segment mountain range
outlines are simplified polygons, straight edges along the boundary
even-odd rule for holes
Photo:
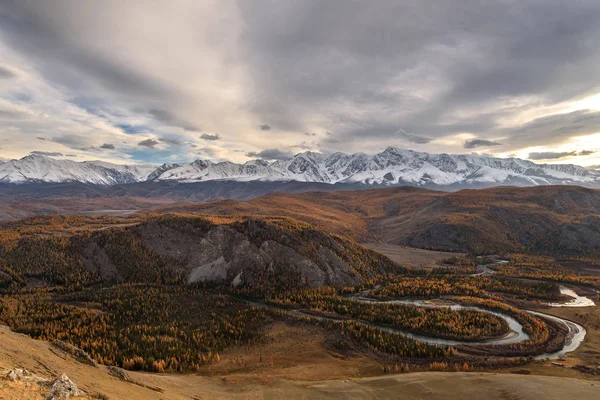
[[[211,181],[264,182],[305,182],[331,184],[402,185],[421,186],[473,187],[506,185],[525,186],[567,184],[600,187],[600,171],[570,164],[539,164],[516,158],[499,158],[472,154],[468,155],[433,154],[389,147],[378,154],[368,155],[363,153],[349,154],[338,152],[330,154],[311,152],[300,153],[289,159],[270,162],[259,159],[241,163],[226,161],[216,162],[200,159],[189,163],[175,164],[164,164],[158,167],[148,166],[120,165],[99,161],[78,162],[69,160],[59,160],[45,156],[33,154],[20,159],[0,163],[0,183],[16,184],[29,183],[53,183],[76,182],[107,186],[147,182],[167,182],[190,183]]]

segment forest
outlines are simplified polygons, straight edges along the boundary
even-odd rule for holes
[[[222,355],[232,348],[262,343],[270,325],[278,322],[320,325],[334,337],[334,350],[353,346],[383,363],[385,371],[407,371],[413,368],[460,370],[528,362],[527,357],[556,350],[564,344],[567,331],[556,323],[523,311],[518,304],[560,300],[559,284],[567,283],[600,289],[600,278],[574,269],[581,262],[600,265],[600,258],[594,256],[559,258],[549,255],[514,253],[500,255],[508,263],[493,265],[494,275],[478,276],[479,265],[491,263],[489,259],[466,256],[449,257],[438,268],[424,269],[399,265],[388,258],[351,240],[287,217],[252,218],[179,214],[124,218],[63,216],[28,219],[0,226],[0,321],[15,330],[43,340],[63,341],[83,350],[97,363],[135,370],[158,372],[201,372],[205,366],[219,362]],[[311,287],[301,283],[293,272],[279,265],[251,271],[252,279],[238,286],[227,280],[187,283],[187,259],[173,257],[150,246],[147,235],[161,229],[185,238],[206,238],[219,227],[225,227],[258,249],[268,242],[276,242],[324,270],[345,267],[352,283]],[[471,309],[452,309],[444,304],[459,304],[510,315],[521,324],[530,339],[516,344],[484,345],[475,343],[504,336],[510,331],[506,321],[493,314]],[[393,332],[399,331],[465,342],[455,346],[430,345]],[[90,248],[100,249],[115,272],[111,275],[89,266]],[[441,301],[439,306],[429,307],[384,302],[395,299],[432,299]],[[378,301],[359,302],[359,298]]]

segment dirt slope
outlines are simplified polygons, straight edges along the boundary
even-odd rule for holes
[[[371,378],[305,382],[280,379],[265,381],[251,375],[222,379],[218,377],[210,378],[194,375],[128,373],[134,383],[124,381],[109,374],[105,367],[95,368],[75,361],[71,358],[62,355],[45,342],[33,340],[23,335],[11,332],[7,327],[0,326],[0,370],[5,371],[20,365],[40,375],[55,376],[64,372],[84,390],[91,395],[103,395],[110,399],[305,399],[394,399],[400,397],[407,399],[457,399],[464,398],[498,400],[514,399],[535,400],[542,398],[562,400],[572,398],[580,400],[598,399],[598,382],[570,378],[481,373],[449,373],[433,372],[375,377]],[[0,398],[11,398],[11,391],[22,388],[5,384],[0,386]]]
[[[253,375],[241,375],[231,378],[209,378],[196,375],[129,373],[132,382],[125,381],[110,375],[105,367],[95,368],[78,362],[57,352],[46,342],[32,340],[26,336],[14,333],[4,326],[0,326],[0,373],[17,366],[26,368],[37,374],[52,377],[64,372],[90,395],[103,395],[110,399],[278,399],[395,399],[401,397],[407,399],[459,399],[464,398],[498,400],[514,399],[537,400],[541,398],[561,400],[572,398],[583,400],[598,398],[598,382],[572,378],[482,373],[438,373],[434,372],[384,376],[369,378],[322,381],[292,381],[284,379],[263,380]],[[24,388],[0,382],[0,398],[14,398],[15,392]]]

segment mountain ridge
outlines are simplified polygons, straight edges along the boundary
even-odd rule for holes
[[[189,163],[164,164],[156,168],[132,165],[120,165],[97,161],[78,162],[69,160],[60,160],[40,155],[30,155],[17,160],[11,160],[0,164],[0,183],[18,184],[36,182],[80,182],[106,186],[144,182],[167,182],[190,183],[225,180],[243,182],[303,182],[333,184],[356,184],[393,186],[398,185],[421,186],[457,186],[461,187],[509,185],[514,186],[529,186],[563,184],[573,184],[600,187],[600,171],[571,164],[539,164],[516,158],[499,158],[471,154],[467,155],[434,154],[390,147],[372,156],[362,153],[349,154],[338,152],[328,154],[306,151],[288,159],[269,162],[260,159],[239,163],[228,161],[215,162],[199,159]]]

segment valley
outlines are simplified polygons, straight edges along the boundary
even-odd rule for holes
[[[600,49],[600,1],[428,1],[358,0],[148,1],[0,0],[0,400],[398,400],[600,400]]]
[[[169,203],[144,212],[106,215],[82,214],[31,217],[2,224],[0,231],[0,321],[14,331],[44,342],[51,352],[58,340],[81,350],[99,368],[111,367],[145,381],[147,374],[158,374],[165,390],[184,393],[191,381],[202,380],[225,397],[237,395],[228,391],[229,382],[244,382],[264,394],[280,385],[301,396],[315,386],[336,387],[336,380],[352,378],[359,393],[370,390],[371,379],[410,381],[415,374],[425,374],[435,387],[435,371],[460,374],[475,381],[489,372],[508,373],[525,381],[543,374],[597,382],[600,376],[598,360],[600,337],[600,274],[594,273],[600,264],[597,243],[588,240],[586,249],[573,252],[560,235],[569,225],[598,214],[599,192],[590,189],[549,187],[496,189],[449,193],[412,188],[268,195],[244,201],[227,200],[202,203]],[[418,249],[405,239],[439,223],[452,234],[420,236],[430,241]],[[548,227],[534,239],[531,235],[531,221]],[[111,389],[87,383],[89,393],[111,393]],[[515,234],[504,242],[496,240],[507,225]],[[528,215],[525,226],[513,225],[516,215]],[[8,367],[23,367],[10,356],[3,358]],[[146,386],[123,382],[128,390],[141,390]],[[556,243],[561,252],[552,251],[548,245]],[[288,380],[318,382],[307,385]],[[81,381],[88,382],[89,376],[81,373]],[[82,363],[73,358],[67,365]]]

